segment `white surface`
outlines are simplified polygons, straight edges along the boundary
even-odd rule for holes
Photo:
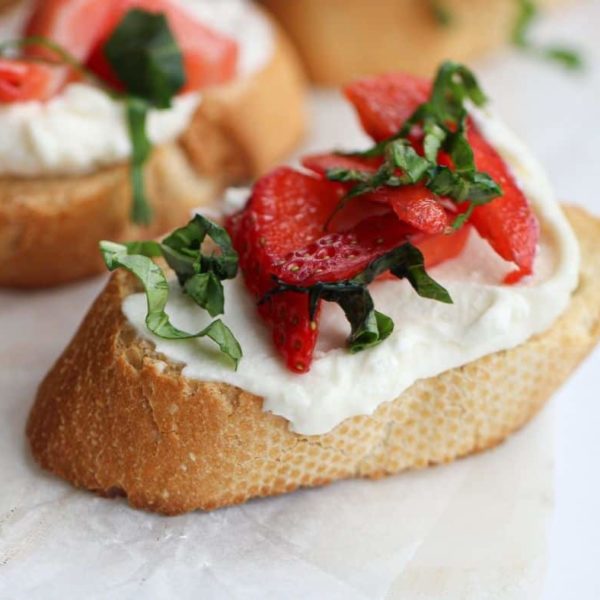
[[[545,561],[544,527],[552,501],[551,409],[499,449],[452,465],[377,482],[348,482],[217,512],[166,519],[132,511],[119,501],[109,502],[78,491],[40,472],[31,462],[21,432],[38,381],[68,340],[102,280],[37,294],[0,294],[0,580],[0,600],[71,598],[292,598],[491,599],[536,598]],[[549,67],[507,54],[481,66],[482,77],[504,116],[542,158],[562,197],[579,201],[600,215],[600,199],[596,190],[600,81],[600,68],[583,77],[571,77]],[[572,598],[591,600],[600,597],[598,569],[600,485],[596,458],[600,453],[598,383],[600,352],[596,352],[554,400],[557,445],[554,501],[545,600]],[[553,19],[548,33],[582,41],[596,66],[600,60],[599,40],[600,3],[592,1]],[[322,115],[319,120],[322,138],[332,118]]]

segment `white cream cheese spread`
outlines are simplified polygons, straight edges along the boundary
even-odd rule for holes
[[[0,174],[30,177],[49,175],[69,175],[86,173],[127,159],[132,152],[123,105],[91,85],[84,83],[72,83],[58,96],[45,103],[33,101],[0,106]],[[245,77],[259,70],[266,65],[273,51],[273,38],[269,22],[247,0],[179,0],[180,4],[203,23],[235,39],[239,45],[238,77]],[[185,130],[202,98],[201,93],[193,93],[176,98],[171,109],[151,112],[148,124],[149,137],[155,145],[173,141]],[[0,40],[19,38],[32,6],[31,2],[23,2],[0,22]]]
[[[533,205],[542,227],[542,237],[535,265],[535,276],[513,287],[499,283],[513,267],[501,259],[474,233],[461,256],[431,270],[431,275],[450,291],[455,304],[448,305],[418,297],[405,281],[376,282],[371,287],[376,307],[394,320],[396,328],[389,338],[377,347],[351,356],[343,346],[350,329],[340,309],[332,304],[324,304],[318,349],[310,372],[301,376],[288,371],[272,345],[269,332],[259,319],[254,302],[240,278],[225,283],[226,307],[224,319],[240,341],[244,354],[237,373],[221,360],[204,340],[168,341],[152,335],[145,327],[146,302],[144,294],[134,294],[124,300],[123,311],[140,335],[154,342],[158,351],[170,359],[184,364],[183,376],[200,380],[228,382],[264,398],[264,409],[287,418],[293,431],[308,435],[326,433],[348,417],[372,413],[381,403],[392,400],[419,379],[431,377],[489,354],[519,345],[535,334],[547,330],[565,309],[578,282],[579,248],[573,232],[555,199],[543,171],[515,136],[494,115],[478,113],[476,118],[485,135],[506,159]],[[189,331],[199,330],[209,322],[206,314],[184,296],[174,283],[167,310],[174,324]]]

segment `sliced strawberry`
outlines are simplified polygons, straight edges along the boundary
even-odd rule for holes
[[[457,257],[461,254],[468,240],[471,230],[471,226],[466,225],[458,230],[451,233],[432,235],[419,234],[411,237],[410,241],[423,253],[425,260],[425,266],[427,269]]]
[[[477,169],[488,174],[499,184],[503,191],[503,195],[489,203],[476,208],[470,220],[481,235],[503,259],[517,264],[518,269],[508,275],[506,283],[516,283],[523,277],[532,273],[539,236],[539,224],[527,199],[499,154],[484,138],[473,125],[469,132],[469,141],[474,151]]]
[[[518,269],[507,278],[507,283],[514,283],[532,271],[539,234],[539,225],[528,201],[518,186],[506,163],[471,122],[469,132],[469,140],[473,148],[477,169],[489,175],[500,184],[504,195],[475,209],[470,221],[501,257],[516,264]],[[361,80],[350,85],[345,90],[347,96],[355,106],[364,128],[375,140],[380,141],[395,134],[419,105],[427,100],[431,84],[423,80],[403,74],[395,74]]]
[[[426,233],[442,233],[447,230],[450,225],[450,219],[446,210],[438,197],[422,184],[395,188],[384,186],[374,192],[369,193],[353,199],[351,205],[367,201],[385,203],[390,205],[396,213],[400,220]],[[324,175],[331,169],[338,169],[355,170],[370,174],[374,174],[383,161],[383,158],[366,158],[328,154],[306,156],[302,160],[303,166],[317,173]],[[353,184],[347,184],[345,188],[350,189]]]
[[[332,282],[350,279],[364,270],[372,261],[408,240],[408,236],[413,230],[395,219],[384,216],[368,218],[349,231],[328,234],[289,255],[283,263],[277,265],[276,276],[287,284],[308,287],[320,282]]]
[[[207,86],[224,83],[232,79],[236,73],[239,49],[236,41],[200,23],[187,11],[171,0],[111,0],[112,9],[109,17],[89,59],[88,66],[101,77],[112,84],[118,89],[122,88],[104,56],[104,46],[111,33],[129,10],[137,8],[156,13],[164,13],[183,54],[186,80],[182,93],[197,90]]]
[[[244,211],[229,220],[227,225],[240,258],[240,266],[249,289],[259,299],[274,287],[272,276],[289,253],[312,242],[322,236],[324,224],[343,194],[343,188],[333,183],[303,174],[286,167],[282,167],[261,178],[254,187],[252,195]],[[307,295],[290,292],[276,295],[260,306],[260,314],[271,327],[275,344],[290,369],[297,372],[306,372],[310,367],[318,333],[318,313],[313,323],[309,317]]]
[[[383,187],[365,196],[368,200],[387,203],[391,206],[400,220],[425,233],[434,234],[443,233],[447,231],[451,224],[448,213],[438,197],[422,184],[398,187]]]
[[[375,141],[380,141],[395,135],[419,105],[427,101],[431,88],[430,81],[411,75],[399,73],[361,79],[350,84],[344,88],[344,92],[357,111],[364,129]]]
[[[43,101],[52,96],[60,87],[64,78],[63,69],[37,63],[8,59],[0,59],[0,103],[8,103],[38,100]]]
[[[105,0],[101,2],[97,0],[39,0],[25,29],[24,36],[39,36],[47,38],[66,50],[78,61],[85,62],[104,29],[109,14],[111,10],[112,0]],[[30,72],[34,79],[26,96],[19,97],[14,101],[37,100],[46,100],[56,94],[69,80],[78,78],[77,73],[71,68],[65,66],[55,68],[43,74],[41,68]],[[60,62],[60,57],[52,50],[42,45],[32,45],[25,48],[25,56]]]
[[[92,49],[106,29],[109,17],[113,10],[114,0],[38,0],[35,10],[26,28],[25,35],[30,36],[42,36],[51,40],[67,50],[80,62],[85,62],[91,53]],[[57,59],[55,53],[45,47],[35,47],[28,50],[29,54],[51,59]]]

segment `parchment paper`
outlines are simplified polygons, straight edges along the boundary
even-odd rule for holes
[[[23,436],[24,423],[39,381],[63,348],[105,279],[101,278],[43,293],[0,293],[0,600],[104,599],[227,598],[462,600],[528,600],[541,597],[546,559],[546,528],[552,505],[552,409],[547,409],[528,427],[496,450],[450,465],[376,482],[351,481],[210,513],[167,518],[130,510],[124,501],[99,499],[41,472],[31,460]],[[480,73],[499,109],[541,156],[563,196],[585,199],[592,181],[580,158],[599,143],[588,131],[590,122],[598,123],[599,71],[577,78],[508,52],[479,66]],[[354,144],[362,140],[351,114],[334,93],[320,92],[313,96],[314,131],[305,147],[315,149]],[[600,53],[594,24],[600,22],[600,5],[592,0],[547,21],[539,34],[551,38],[558,33],[585,46],[592,64]],[[569,179],[556,175],[570,170]]]

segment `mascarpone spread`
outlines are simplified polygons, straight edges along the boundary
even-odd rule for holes
[[[497,256],[486,242],[473,233],[462,255],[431,270],[430,274],[450,291],[455,304],[448,305],[418,297],[405,281],[378,281],[370,287],[377,309],[393,318],[396,326],[392,335],[377,347],[352,356],[343,346],[350,328],[337,305],[324,303],[319,344],[310,373],[299,375],[288,371],[273,346],[269,332],[257,316],[255,303],[240,278],[225,283],[226,306],[224,319],[240,341],[244,354],[237,373],[232,370],[205,340],[169,341],[153,336],[145,326],[146,302],[144,294],[131,295],[123,302],[123,312],[141,336],[154,341],[157,350],[171,360],[185,364],[182,375],[192,379],[227,382],[264,398],[264,409],[286,418],[295,432],[308,435],[326,433],[350,416],[370,414],[383,402],[391,401],[419,379],[432,377],[492,353],[517,346],[532,336],[549,328],[566,307],[578,281],[579,265],[579,247],[573,232],[555,199],[544,172],[516,137],[493,114],[478,112],[475,117],[484,134],[508,162],[534,207],[541,224],[542,236],[535,264],[535,275],[513,287],[499,283],[513,267]],[[199,330],[208,324],[209,318],[173,284],[167,310],[175,326],[191,331]]]
[[[34,101],[0,106],[0,174],[29,177],[82,174],[126,160],[130,156],[131,148],[123,104],[112,99],[100,90],[86,83],[72,83],[58,96],[45,103]],[[179,0],[180,4],[203,23],[235,39],[239,45],[238,77],[245,77],[259,70],[266,65],[273,51],[273,38],[269,22],[247,0]],[[201,93],[192,93],[176,98],[171,109],[150,111],[148,125],[149,137],[154,144],[166,143],[175,139],[185,130],[201,100]],[[26,0],[0,22],[0,40],[19,38],[32,7],[32,0]]]

